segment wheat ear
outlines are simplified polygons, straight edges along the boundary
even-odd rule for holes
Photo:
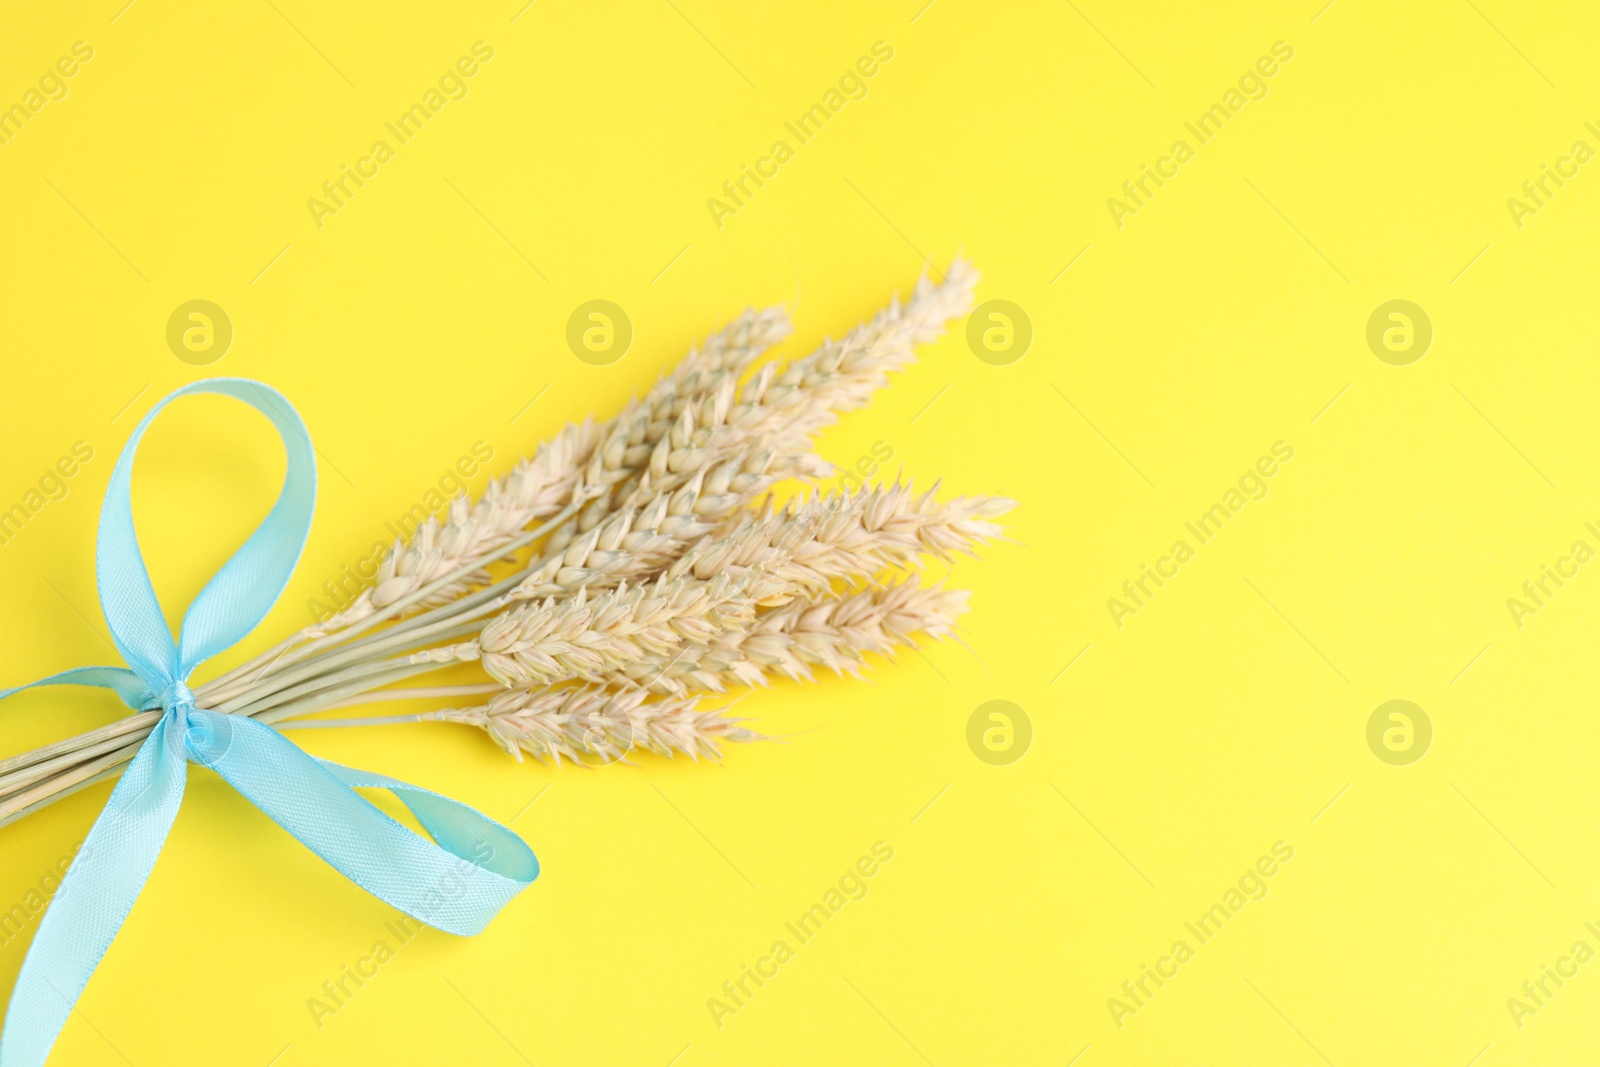
[[[579,755],[597,756],[603,762],[621,761],[632,751],[641,750],[671,757],[681,752],[695,759],[720,757],[720,742],[758,740],[762,736],[715,711],[699,711],[696,699],[672,697],[653,701],[644,690],[612,693],[598,687],[585,687],[537,691],[517,690],[498,695],[486,705],[426,713],[422,718],[464,723],[484,728],[497,743],[520,760],[523,753],[560,763],[563,757],[580,763]]]
[[[800,600],[760,614],[746,630],[726,630],[705,644],[681,643],[661,662],[634,666],[608,674],[606,683],[619,689],[642,687],[656,693],[684,696],[693,691],[723,693],[733,687],[766,685],[773,674],[805,682],[813,679],[812,667],[821,666],[838,673],[858,674],[867,653],[891,657],[898,646],[914,647],[914,633],[937,641],[953,634],[958,617],[966,611],[967,591],[945,589],[938,584],[924,588],[909,579],[886,586],[817,601]]]

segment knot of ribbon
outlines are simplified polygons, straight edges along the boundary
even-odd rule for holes
[[[310,756],[263,722],[197,708],[187,680],[198,665],[235,644],[258,624],[281,595],[305,546],[315,502],[315,458],[305,426],[283,395],[259,382],[222,378],[191,383],[164,398],[141,420],[117,461],[101,511],[96,554],[97,589],[108,627],[127,667],[79,667],[0,694],[0,699],[32,686],[71,684],[110,688],[133,710],[164,712],[124,772],[66,873],[35,935],[17,980],[0,1037],[0,1067],[37,1067],[43,1063],[68,1016],[141,892],[170,831],[184,792],[188,761],[211,768],[275,822],[357,885],[423,923],[463,936],[477,933],[539,874],[536,856],[516,834],[471,807],[419,787]],[[199,392],[240,399],[270,419],[283,441],[288,462],[283,489],[266,518],[198,594],[186,612],[175,643],[158,603],[134,533],[130,479],[137,447],[151,421],[173,400]],[[388,788],[405,803],[433,840],[418,835],[355,792],[356,788]]]
[[[193,694],[184,680],[175,680],[158,696],[158,706],[169,711],[181,705],[194,706]]]

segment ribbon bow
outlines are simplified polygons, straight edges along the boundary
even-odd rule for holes
[[[262,722],[197,708],[186,681],[200,663],[235,644],[261,621],[286,586],[307,539],[315,501],[315,460],[306,428],[286,399],[270,387],[244,379],[210,379],[179,388],[144,417],[118,459],[102,509],[97,544],[97,586],[107,625],[129,668],[86,666],[0,693],[0,699],[30,686],[70,684],[112,688],[133,710],[163,709],[160,720],[132,760],[71,864],[34,938],[13,992],[0,1045],[0,1067],[34,1067],[43,1063],[68,1016],[148,879],[181,803],[189,760],[211,768],[289,833],[362,888],[424,923],[461,936],[475,934],[539,875],[536,856],[518,836],[478,811],[426,789],[311,757]],[[169,402],[195,393],[214,393],[239,399],[264,414],[278,430],[288,455],[282,494],[262,523],[199,593],[185,615],[176,645],[161,612],[133,530],[130,485],[136,448],[149,424]],[[353,791],[357,787],[389,788],[408,806],[434,840],[420,837]]]

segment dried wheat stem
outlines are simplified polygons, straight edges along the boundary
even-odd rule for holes
[[[451,698],[490,694],[504,691],[504,686],[496,682],[489,683],[414,687],[401,689],[388,689],[366,693],[328,705],[326,710],[355,706],[371,703],[382,703],[424,699]]]
[[[158,710],[133,714],[106,725],[0,761],[0,775],[7,774],[62,755],[81,751],[108,739],[133,734],[142,738],[159,720],[162,713]],[[0,796],[4,795],[4,790],[0,788]]]
[[[8,825],[88,787],[114,778],[122,773],[124,764],[132,760],[132,751],[127,757],[87,774],[78,774],[70,781],[57,782],[53,780],[28,803],[19,804],[10,799],[0,803],[0,828]]]

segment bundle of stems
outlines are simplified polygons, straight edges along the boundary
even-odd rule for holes
[[[959,258],[938,285],[923,277],[903,305],[897,297],[869,322],[789,363],[755,363],[791,331],[783,308],[746,312],[692,351],[648,393],[604,425],[589,420],[568,426],[473,501],[462,495],[386,556],[374,584],[347,608],[194,689],[196,706],[288,728],[440,721],[478,726],[512,755],[590,763],[625,760],[632,751],[716,757],[722,742],[758,740],[762,736],[700,701],[782,677],[809,681],[815,666],[856,674],[866,656],[953,634],[967,594],[919,583],[913,571],[929,557],[947,561],[999,536],[998,518],[1013,502],[984,496],[945,500],[902,484],[827,494],[808,491],[779,505],[770,490],[790,478],[813,482],[833,472],[811,442],[840,412],[861,406],[928,341],[970,309],[977,273]],[[152,707],[88,732],[0,761],[0,826],[122,771],[163,713]],[[328,709],[389,700],[471,701],[417,714],[306,720]],[[464,662],[477,664],[484,677],[465,684],[407,684]]]

